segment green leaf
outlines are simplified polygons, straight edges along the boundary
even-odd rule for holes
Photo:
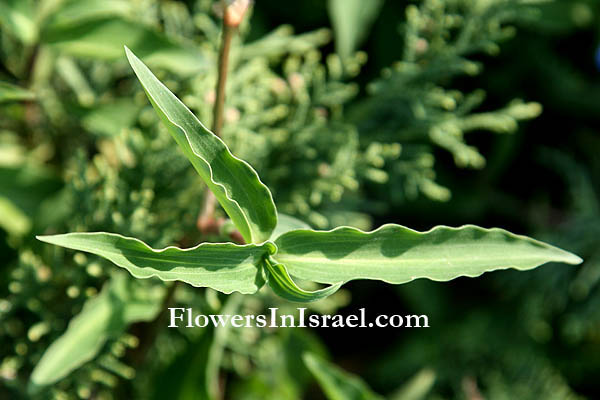
[[[81,120],[83,127],[90,131],[102,136],[115,136],[120,134],[122,130],[133,126],[140,110],[140,107],[129,99],[119,98],[112,101],[106,104],[99,105],[88,111],[84,115]]]
[[[138,321],[148,321],[154,319],[161,307],[164,290],[149,291],[148,288],[135,288],[136,283],[123,274],[116,274],[104,287],[99,295],[87,301],[82,310],[69,324],[66,332],[50,345],[32,372],[30,383],[32,390],[51,384],[63,378],[88,361],[94,358],[108,339],[119,337],[129,324]]]
[[[372,24],[376,19],[383,4],[383,0],[329,0],[328,4],[328,8],[334,31],[337,52],[343,57],[348,57],[352,54],[365,38]]]
[[[177,356],[166,370],[154,379],[155,385],[152,391],[152,399],[189,400],[213,400],[222,398],[220,383],[220,372],[223,362],[223,357],[228,341],[228,337],[233,325],[227,323],[216,327],[210,324],[202,329],[201,336],[184,348],[182,353]],[[233,315],[238,313],[244,297],[236,294],[227,297],[222,308],[210,312],[225,315]],[[169,382],[169,385],[164,385],[164,382]],[[209,310],[203,310],[207,314]]]
[[[313,302],[327,297],[333,294],[341,287],[342,283],[338,283],[316,291],[307,291],[299,288],[290,276],[284,265],[265,259],[264,261],[264,265],[267,271],[267,281],[269,285],[276,294],[290,301],[301,302]]]
[[[8,232],[17,236],[21,236],[29,232],[31,228],[41,227],[41,223],[45,216],[40,214],[42,207],[59,192],[63,183],[45,167],[24,163],[17,163],[16,165],[5,167],[0,166],[0,226]],[[57,209],[54,207],[52,216],[56,215]]]
[[[0,219],[0,227],[6,230],[10,234],[17,236],[21,236],[27,233],[31,229],[32,223],[31,219],[20,209],[7,198],[0,196],[0,215],[3,215]]]
[[[316,396],[307,396],[306,390],[314,378],[307,368],[303,360],[303,354],[307,352],[315,353],[319,355],[326,355],[325,345],[312,329],[279,329],[276,334],[277,340],[269,341],[269,353],[273,355],[269,359],[267,368],[254,368],[246,374],[243,379],[233,387],[231,391],[227,391],[227,398],[232,399],[249,400],[312,399]]]
[[[345,371],[334,365],[310,353],[306,353],[302,356],[307,367],[317,380],[328,400],[371,400],[384,399],[375,393],[358,377]]]
[[[206,128],[202,124],[188,108],[155,77],[152,73],[130,50],[126,48],[127,57],[156,111],[180,147],[236,226],[247,243],[260,243],[268,240],[277,223],[277,214],[270,191],[260,180],[254,169],[245,162],[232,155],[225,143]]]
[[[277,224],[271,235],[270,240],[272,241],[283,234],[292,230],[303,229],[311,229],[311,227],[306,223],[294,217],[282,213],[278,213]]]
[[[270,58],[278,59],[284,54],[302,55],[310,51],[327,44],[331,41],[331,34],[329,30],[324,28],[300,34],[294,34],[292,26],[287,25],[282,25],[260,38],[249,43],[245,43],[239,50],[239,57],[243,60],[251,60],[265,57]]]
[[[53,174],[49,168],[31,163],[22,163],[17,165],[9,167],[0,167],[0,196],[5,197],[16,205],[28,215],[33,218],[42,201],[58,191],[62,186],[62,182]]]
[[[409,380],[399,388],[391,395],[387,397],[391,400],[423,400],[431,390],[436,380],[436,375],[434,371],[428,368],[424,368],[416,374]]]
[[[280,236],[275,242],[278,248],[276,260],[286,265],[289,272],[296,277],[323,283],[346,282],[355,279],[373,279],[395,284],[405,283],[418,278],[426,278],[438,281],[447,281],[460,276],[475,277],[492,270],[512,268],[523,270],[531,269],[548,262],[562,262],[575,265],[582,261],[579,257],[555,247],[524,236],[519,236],[498,228],[488,229],[468,225],[458,228],[439,226],[421,233],[402,226],[389,224],[367,233],[354,228],[342,227],[329,231],[295,230]]]
[[[184,75],[192,75],[207,67],[206,60],[198,50],[192,46],[173,42],[161,33],[134,20],[122,17],[108,16],[102,16],[94,19],[85,19],[70,23],[50,24],[44,33],[42,40],[45,44],[59,52],[74,57],[108,61],[114,61],[121,60],[123,46],[129,46],[142,56],[151,66],[165,68],[177,74]]]
[[[193,248],[185,249],[170,247],[159,250],[153,249],[138,239],[125,237],[117,234],[101,233],[72,233],[50,236],[38,236],[38,240],[72,249],[93,253],[109,260],[120,267],[125,268],[136,278],[149,278],[155,276],[164,281],[181,281],[197,287],[209,287],[227,294],[236,291],[246,294],[256,292],[260,287],[261,275],[258,267],[259,261],[274,247],[270,243],[262,245],[236,245],[232,243],[203,243]]]
[[[66,29],[72,26],[76,26],[83,23],[108,17],[120,17],[135,16],[135,12],[134,3],[128,1],[118,0],[67,0],[62,3],[59,8],[55,9],[46,22],[47,29],[54,30],[59,28]]]
[[[20,101],[31,100],[35,99],[35,95],[31,92],[18,86],[5,82],[0,82],[0,103]]]
[[[151,393],[154,400],[172,399],[173,400],[186,400],[190,399],[207,400],[211,399],[210,389],[218,382],[218,378],[215,382],[210,380],[208,370],[212,369],[209,364],[211,348],[215,347],[215,332],[216,328],[210,323],[208,326],[202,329],[201,336],[197,339],[189,343],[177,357],[172,362],[165,371],[161,373],[152,380],[153,386]],[[169,385],[165,385],[164,382],[169,382]]]
[[[10,32],[23,43],[27,45],[32,45],[37,38],[38,34],[35,18],[35,9],[36,3],[32,0],[2,0],[0,3],[0,27]]]

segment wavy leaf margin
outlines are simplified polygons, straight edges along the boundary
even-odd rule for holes
[[[428,231],[420,232],[396,224],[387,224],[369,233],[352,227],[339,227],[329,231],[295,230],[283,234],[274,241],[279,251],[272,257],[278,262],[284,264],[291,275],[303,279],[332,284],[358,279],[372,279],[394,284],[402,284],[418,278],[426,278],[436,281],[447,281],[461,276],[476,277],[488,271],[512,268],[520,270],[528,270],[548,262],[563,262],[569,264],[578,264],[583,261],[578,256],[545,243],[498,228],[487,229],[471,225],[456,227],[438,226]]]
[[[261,243],[268,240],[277,223],[277,212],[271,193],[261,180],[256,172],[249,164],[233,155],[225,143],[204,126],[198,119],[163,83],[159,81],[143,62],[126,47],[124,47],[130,64],[141,83],[151,103],[159,116],[194,167],[237,227],[247,243]]]
[[[98,255],[129,271],[134,277],[143,279],[157,277],[164,281],[181,281],[197,287],[210,287],[218,291],[229,294],[235,291],[245,294],[255,293],[264,284],[259,266],[262,259],[274,251],[273,243],[239,245],[231,243],[202,243],[192,248],[182,249],[172,246],[161,249],[153,249],[141,240],[112,233],[97,232],[95,233],[71,233],[48,236],[37,236],[38,240],[75,250],[83,251]]]

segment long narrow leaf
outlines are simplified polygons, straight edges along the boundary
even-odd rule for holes
[[[351,55],[366,37],[372,24],[376,19],[383,5],[384,0],[328,0],[328,9],[334,30],[335,35],[336,49],[342,57],[347,57]]]
[[[2,29],[11,33],[25,44],[30,45],[34,43],[38,37],[38,30],[35,19],[35,15],[37,3],[33,0],[4,0],[0,2],[0,25]]]
[[[51,384],[65,377],[71,372],[96,356],[108,338],[118,337],[131,322],[152,320],[160,310],[164,291],[153,293],[144,288],[140,290],[135,290],[130,283],[135,282],[130,280],[123,274],[116,274],[105,286],[99,295],[87,301],[82,310],[69,324],[66,332],[50,345],[33,371],[30,382],[31,387],[34,391],[39,387]]]
[[[440,226],[422,233],[401,226],[389,224],[369,233],[353,228],[343,227],[328,231],[299,230],[288,232],[275,240],[278,250],[274,258],[286,266],[290,274],[299,278],[325,283],[346,282],[355,279],[373,279],[395,284],[400,284],[419,278],[427,278],[438,281],[446,281],[461,276],[475,277],[492,270],[512,268],[524,271],[548,262],[580,263],[581,259],[575,255],[531,238],[516,235],[501,229],[486,229],[474,226],[455,228]]]
[[[183,249],[173,247],[157,250],[151,248],[140,240],[110,233],[73,233],[50,236],[38,236],[38,240],[72,249],[88,252],[101,256],[126,269],[136,278],[149,278],[155,276],[164,281],[178,280],[194,286],[209,287],[227,294],[236,291],[246,294],[254,293],[260,288],[262,276],[257,266],[262,258],[269,252],[270,244],[259,245],[236,245],[232,243],[203,243],[193,248]]]
[[[135,15],[135,3],[121,0],[68,0],[62,2],[59,6],[49,17],[45,24],[45,29],[51,31],[60,28],[76,27],[81,24],[108,17],[126,17]]]
[[[31,100],[35,99],[35,95],[30,91],[15,85],[5,82],[0,82],[0,103],[22,101]]]
[[[187,157],[223,207],[241,233],[247,243],[258,243],[268,240],[277,223],[277,214],[270,191],[260,180],[253,168],[243,161],[233,156],[223,141],[208,130],[180,100],[164,86],[134,54],[126,48],[127,57],[157,113]]]
[[[60,8],[45,28],[41,41],[47,46],[59,53],[76,57],[95,60],[116,61],[122,59],[124,45],[128,46],[142,56],[149,65],[167,69],[176,74],[184,76],[194,75],[208,68],[207,60],[198,49],[184,43],[177,43],[171,40],[164,34],[142,23],[138,20],[120,15],[118,9],[112,14],[109,9],[111,4],[106,4],[99,9],[93,4],[85,4],[79,1],[68,4],[66,13]]]

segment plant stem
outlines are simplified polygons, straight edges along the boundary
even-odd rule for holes
[[[225,93],[226,83],[228,73],[229,57],[232,39],[235,29],[223,23],[223,33],[219,55],[218,68],[218,75],[216,87],[216,93],[215,102],[213,110],[213,120],[212,129],[214,134],[220,137],[222,129],[224,116]]]
[[[223,18],[223,31],[219,53],[217,82],[215,90],[215,101],[213,109],[213,117],[212,130],[215,135],[221,137],[222,130],[224,119],[224,114],[226,91],[226,86],[229,64],[229,55],[231,47],[231,43],[237,27],[230,24],[227,18]],[[212,191],[207,190],[202,208],[197,220],[197,226],[200,231],[204,233],[217,233],[222,225],[222,221],[217,221],[214,216],[217,201],[215,196]],[[227,14],[229,6],[224,3],[225,8],[223,13]]]

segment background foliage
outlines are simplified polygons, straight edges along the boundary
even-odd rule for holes
[[[138,237],[155,247],[221,240],[228,235],[202,237],[195,225],[205,190],[149,106],[124,57],[123,44],[134,50],[201,119],[210,124],[220,29],[217,6],[211,1],[105,0],[4,0],[0,2],[0,324],[0,397],[115,398],[269,398],[368,398],[380,393],[391,398],[528,399],[598,398],[597,372],[600,368],[600,277],[598,184],[600,175],[597,117],[600,100],[598,34],[600,7],[594,0],[538,2],[510,0],[396,1],[304,1],[287,4],[258,0],[234,44],[223,137],[234,153],[252,164],[272,190],[280,211],[303,218],[317,229],[342,224],[366,229],[386,221],[426,230],[435,224],[498,226],[543,239],[579,254],[587,261],[581,267],[547,266],[530,272],[498,272],[473,280],[463,278],[444,284],[420,281],[396,287],[374,282],[354,282],[333,297],[311,305],[314,312],[349,314],[364,306],[372,312],[427,314],[433,327],[426,330],[281,330],[167,329],[162,310],[171,303],[205,312],[263,313],[270,306],[293,312],[296,307],[265,291],[255,296],[223,295],[178,284],[177,291],[155,280],[136,281],[101,259],[38,243],[33,234],[105,230]],[[94,310],[96,350],[69,362],[79,367],[36,395],[27,382],[43,354],[84,306]],[[124,310],[120,320],[102,320],[103,310]]]

